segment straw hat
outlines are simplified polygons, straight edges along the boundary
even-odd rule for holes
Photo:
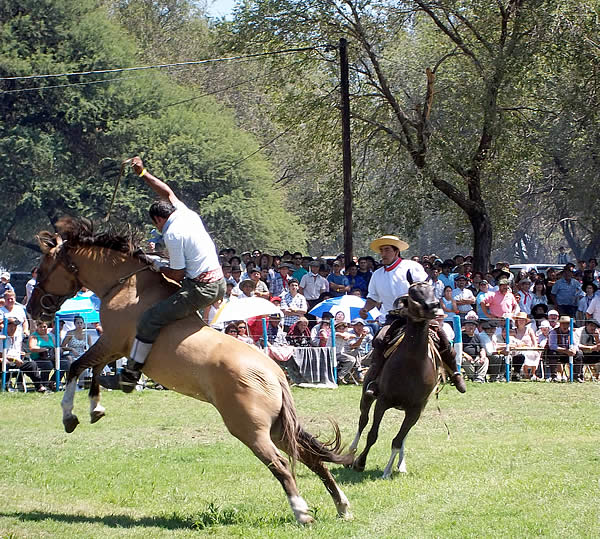
[[[381,237],[374,240],[370,245],[372,251],[379,252],[380,248],[385,245],[389,245],[393,246],[397,248],[401,251],[408,249],[409,244],[405,242],[398,237],[393,235],[385,235]]]
[[[521,311],[514,315],[514,319],[521,319],[528,320],[528,316],[526,312],[522,311]]]

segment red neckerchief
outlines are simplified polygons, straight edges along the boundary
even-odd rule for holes
[[[386,272],[388,272],[394,270],[400,263],[402,259],[400,258],[398,258],[395,262],[389,265],[384,268]]]

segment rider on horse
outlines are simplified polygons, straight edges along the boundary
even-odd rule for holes
[[[181,287],[175,294],[151,307],[140,318],[137,324],[137,330],[127,366],[121,371],[121,388],[126,392],[133,391],[140,377],[141,370],[162,327],[176,320],[182,319],[210,305],[223,298],[226,286],[214,243],[205,229],[201,218],[178,199],[170,187],[147,171],[139,157],[133,157],[132,168],[161,199],[150,206],[149,213],[154,224],[163,235],[164,242],[169,254],[169,267],[163,266],[157,261],[154,266],[155,271],[162,273],[168,278],[181,283]]]
[[[387,235],[374,240],[370,245],[371,249],[380,253],[383,266],[374,272],[369,284],[366,303],[359,313],[362,318],[366,319],[370,310],[380,305],[381,314],[379,321],[383,326],[373,342],[373,347],[371,355],[371,365],[367,377],[369,381],[364,393],[375,397],[378,393],[377,378],[386,360],[384,352],[392,336],[385,338],[394,320],[399,322],[399,317],[394,315],[394,304],[397,298],[408,294],[409,285],[415,282],[425,282],[429,277],[422,265],[412,260],[404,260],[399,257],[400,252],[408,248],[408,244],[397,237],[392,235]],[[453,370],[456,366],[452,348],[443,332],[438,332],[439,341],[438,348],[443,362]],[[464,393],[467,389],[460,373],[453,371],[452,379],[458,391]]]

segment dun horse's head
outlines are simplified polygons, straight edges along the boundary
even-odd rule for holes
[[[439,302],[436,298],[434,292],[433,287],[429,284],[425,282],[417,282],[412,284],[409,288],[408,294],[396,300],[398,304],[397,307],[402,314],[414,321],[423,321],[435,318],[435,311],[439,306]]]
[[[81,287],[77,274],[77,268],[72,262],[68,254],[68,247],[59,234],[52,234],[48,232],[41,232],[37,237],[43,256],[38,267],[37,283],[28,304],[27,310],[34,319],[52,320],[55,314],[66,300],[75,295]]]

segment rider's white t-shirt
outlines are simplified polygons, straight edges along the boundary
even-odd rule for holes
[[[169,268],[174,269],[185,269],[187,277],[192,279],[206,273],[222,273],[215,245],[205,228],[200,216],[191,210],[182,201],[177,201],[174,205],[176,209],[168,218],[163,228],[163,238],[169,254]]]
[[[417,282],[426,281],[429,277],[422,265],[417,262],[410,260],[402,260],[395,268],[390,271],[386,271],[387,267],[382,267],[376,270],[372,276],[369,284],[367,297],[381,303],[379,322],[384,324],[388,312],[393,309],[394,301],[399,297],[407,294],[410,283],[407,277],[408,272],[410,271],[412,282]]]

